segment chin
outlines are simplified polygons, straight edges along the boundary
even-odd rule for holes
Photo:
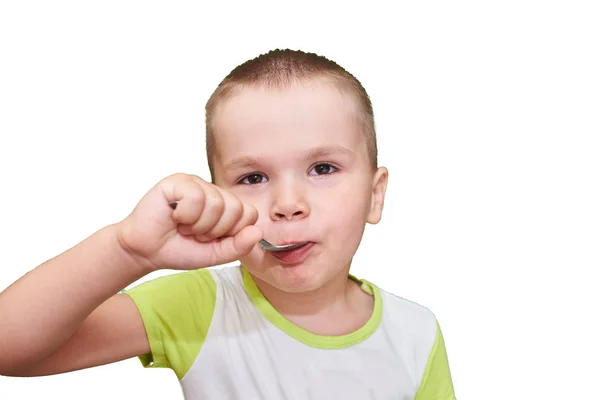
[[[311,265],[307,264],[301,264],[293,266],[286,265],[284,266],[279,265],[270,267],[256,272],[249,268],[250,272],[264,282],[280,291],[290,293],[304,293],[313,291],[318,289],[325,285],[330,277],[325,273],[324,266]]]
[[[325,257],[321,253],[319,247],[314,247],[304,257],[300,256],[298,262],[288,262],[291,260],[282,260],[262,252],[255,253],[251,256],[242,261],[250,273],[257,279],[279,291],[289,293],[305,293],[314,291],[319,289],[338,276],[342,269],[336,269],[332,270],[332,265],[343,265],[348,263],[338,259],[333,260],[329,257]],[[323,261],[324,257],[328,261]]]

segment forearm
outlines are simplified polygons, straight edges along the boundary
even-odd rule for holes
[[[0,293],[0,367],[28,364],[45,358],[66,342],[94,309],[120,290],[150,272],[140,266],[121,248],[115,234],[115,225],[102,229],[72,248],[34,269]]]

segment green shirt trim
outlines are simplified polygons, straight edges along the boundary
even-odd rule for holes
[[[146,330],[151,352],[138,357],[144,367],[163,368],[169,368],[173,370],[180,381],[192,366],[204,343],[212,320],[216,303],[216,284],[209,270],[199,269],[160,277],[143,283],[123,293],[133,299],[141,315]]]
[[[456,400],[455,393],[451,376],[445,343],[438,321],[436,321],[436,337],[430,353],[427,365],[422,377],[421,383],[414,400]]]
[[[382,301],[381,294],[378,288],[370,282],[350,276],[351,279],[361,284],[361,288],[366,292],[374,296],[374,309],[370,318],[367,323],[357,330],[349,334],[337,336],[325,336],[312,333],[296,325],[287,319],[277,311],[263,295],[258,288],[247,269],[242,266],[243,281],[246,290],[251,300],[261,313],[274,325],[288,335],[301,342],[309,346],[324,349],[339,349],[349,347],[357,344],[363,341],[373,334],[377,330],[382,318]]]

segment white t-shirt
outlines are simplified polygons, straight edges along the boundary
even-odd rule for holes
[[[139,358],[145,367],[171,368],[179,379],[186,400],[202,400],[206,399],[283,400],[379,399],[456,400],[443,338],[435,316],[425,307],[388,293],[369,282],[349,276],[358,283],[364,291],[374,296],[374,310],[368,322],[355,332],[341,336],[322,336],[311,333],[294,324],[277,312],[260,292],[247,270],[240,266],[187,271],[154,279],[124,292],[134,300],[140,312],[148,335],[151,352]]]

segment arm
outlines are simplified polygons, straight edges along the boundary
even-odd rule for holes
[[[130,215],[121,222],[102,229],[67,251],[35,268],[10,286],[0,294],[0,375],[28,376],[53,374],[112,362],[149,353],[150,347],[141,316],[130,296],[116,294],[120,290],[147,274],[158,269],[172,269],[179,270],[198,269],[234,261],[254,248],[262,236],[262,231],[254,225],[258,218],[256,209],[242,203],[239,199],[217,187],[191,175],[175,174],[161,181],[147,193]],[[175,210],[168,204],[178,202]]]
[[[115,233],[115,226],[109,226],[92,235],[74,247],[34,269],[18,280],[0,294],[0,374],[18,376],[49,374],[88,367],[119,360],[147,352],[148,344],[140,317],[131,299],[125,296],[115,295],[119,290],[142,277],[149,272],[136,263],[120,246]]]

